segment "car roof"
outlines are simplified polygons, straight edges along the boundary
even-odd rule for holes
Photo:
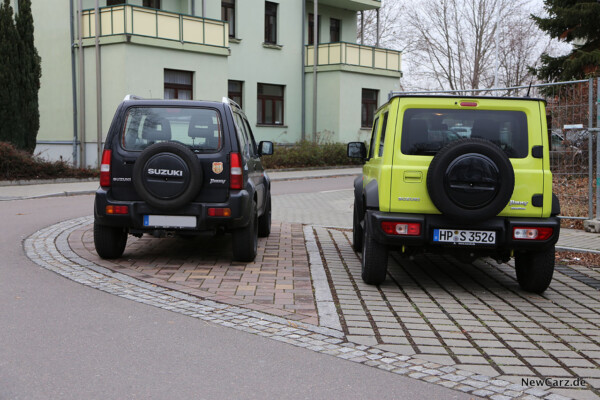
[[[395,99],[408,98],[428,98],[451,99],[459,99],[463,100],[476,99],[496,100],[521,101],[529,101],[542,102],[546,105],[546,100],[541,98],[525,97],[514,97],[492,96],[457,95],[451,94],[416,94],[394,93],[392,92],[387,102],[380,106],[374,113],[377,113],[383,108],[389,104]]]

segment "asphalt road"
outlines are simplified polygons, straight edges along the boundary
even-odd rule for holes
[[[340,177],[292,180],[272,182],[272,196],[285,195],[322,192],[336,190],[340,190],[353,189],[354,176],[338,176]]]
[[[221,327],[107,294],[73,282],[35,265],[24,255],[22,241],[39,229],[67,219],[91,214],[93,196],[76,196],[3,202],[0,212],[2,230],[0,275],[0,399],[220,399],[225,398],[248,399],[282,398],[299,399],[330,398],[358,399],[373,398],[433,399],[472,398],[461,393],[295,347],[257,336]],[[331,190],[333,182],[323,179],[289,183],[295,189],[303,185],[305,193],[323,184]],[[342,184],[341,178],[335,178],[335,185]],[[288,183],[277,183],[278,190]]]

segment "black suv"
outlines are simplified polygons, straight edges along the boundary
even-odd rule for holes
[[[128,95],[117,109],[107,136],[102,157],[99,188],[96,193],[94,212],[94,243],[98,255],[103,258],[119,258],[123,253],[129,233],[140,238],[145,233],[160,237],[179,235],[193,235],[203,232],[232,232],[233,258],[237,261],[253,261],[257,252],[257,236],[265,237],[270,234],[271,216],[270,181],[262,166],[260,156],[273,154],[273,142],[265,141],[256,145],[248,120],[238,105],[224,97],[223,102],[167,100],[144,100]]]

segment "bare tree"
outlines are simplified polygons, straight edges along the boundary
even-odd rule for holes
[[[548,49],[551,40],[535,26],[529,16],[532,11],[531,0],[423,0],[416,2],[412,0],[386,0],[380,11],[380,45],[404,51],[402,68],[405,72],[402,84],[406,89],[442,89],[459,90],[504,86],[522,85],[530,79],[528,67],[536,64],[541,54]],[[365,43],[375,44],[375,12],[365,12]],[[359,39],[361,34],[359,17]]]

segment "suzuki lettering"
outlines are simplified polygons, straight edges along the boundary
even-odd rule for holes
[[[183,171],[181,170],[177,170],[157,169],[151,168],[147,171],[148,175],[169,176],[182,177],[183,175]]]

